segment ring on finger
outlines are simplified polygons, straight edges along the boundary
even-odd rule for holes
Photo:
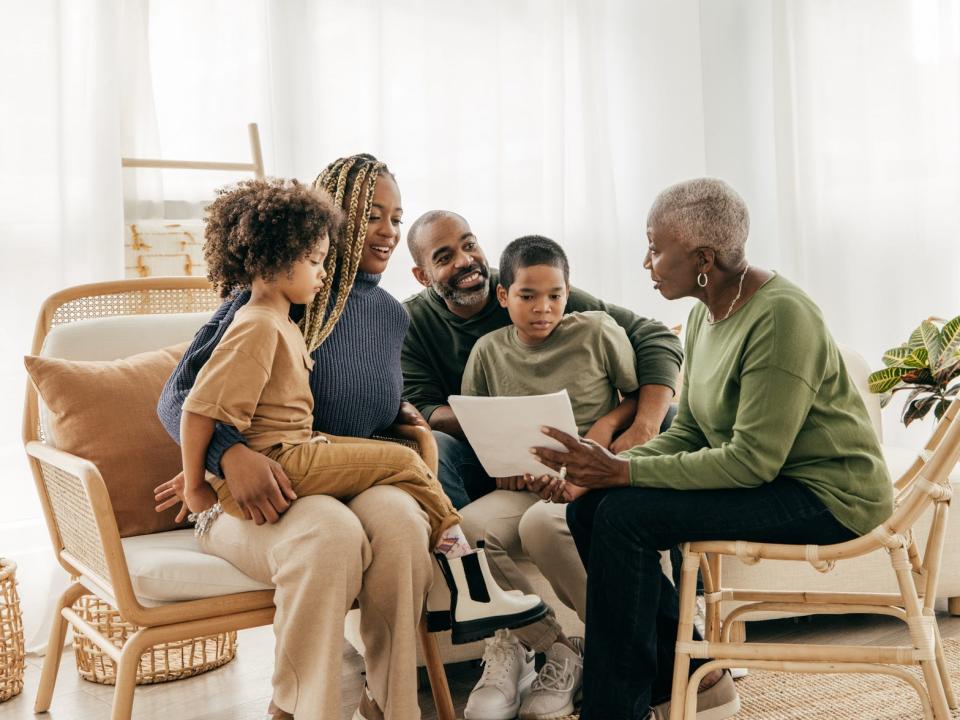
[[[559,477],[561,481],[565,481],[567,474],[567,469],[566,465],[561,465],[559,472]]]

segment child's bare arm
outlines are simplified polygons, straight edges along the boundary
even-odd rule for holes
[[[191,512],[202,512],[217,502],[216,492],[205,480],[205,461],[207,450],[215,428],[215,419],[184,410],[181,417],[181,426],[180,430],[182,457],[184,472],[184,500]]]
[[[634,419],[637,408],[637,391],[624,396],[619,405],[605,415],[598,419],[586,434],[586,438],[593,440],[604,447],[609,449],[614,437],[621,431],[630,426]]]

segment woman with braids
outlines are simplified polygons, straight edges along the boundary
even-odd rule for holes
[[[210,519],[200,541],[204,550],[224,558],[255,579],[276,586],[274,631],[277,639],[270,715],[276,719],[313,720],[339,713],[343,617],[355,600],[359,602],[368,681],[354,720],[419,718],[416,684],[416,629],[434,573],[428,549],[430,526],[426,516],[412,497],[395,486],[375,485],[345,502],[324,494],[298,498],[279,462],[249,447],[238,428],[218,421],[205,456],[206,469],[223,480],[243,519],[226,514]],[[313,403],[312,431],[364,439],[393,423],[424,424],[421,417],[401,403],[400,349],[408,321],[400,305],[377,284],[398,241],[402,211],[397,183],[385,165],[370,155],[357,155],[335,161],[322,172],[315,186],[328,192],[345,214],[342,243],[331,245],[325,264],[327,278],[310,304],[292,307],[291,319],[299,322],[313,365],[308,377]],[[157,410],[170,435],[179,440],[182,407],[198,375],[250,297],[249,289],[232,295],[199,332],[164,389]],[[157,488],[158,503],[167,501],[181,476]]]

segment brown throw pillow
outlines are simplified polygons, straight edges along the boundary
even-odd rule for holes
[[[25,364],[32,381],[48,410],[49,432],[58,448],[91,461],[99,470],[107,487],[122,538],[175,529],[175,507],[163,513],[155,513],[153,488],[181,471],[180,449],[164,429],[157,416],[156,408],[163,386],[188,345],[185,343],[115,361],[76,361],[26,355]]]

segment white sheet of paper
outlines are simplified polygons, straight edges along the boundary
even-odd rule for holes
[[[564,445],[540,432],[540,426],[551,426],[577,437],[578,432],[569,398],[565,389],[553,394],[517,397],[479,397],[456,395],[449,397],[449,402],[467,438],[488,475],[495,478],[521,475],[528,473],[538,476],[545,474],[557,475],[555,471],[538,462],[529,451],[531,447],[546,447],[564,451]]]

